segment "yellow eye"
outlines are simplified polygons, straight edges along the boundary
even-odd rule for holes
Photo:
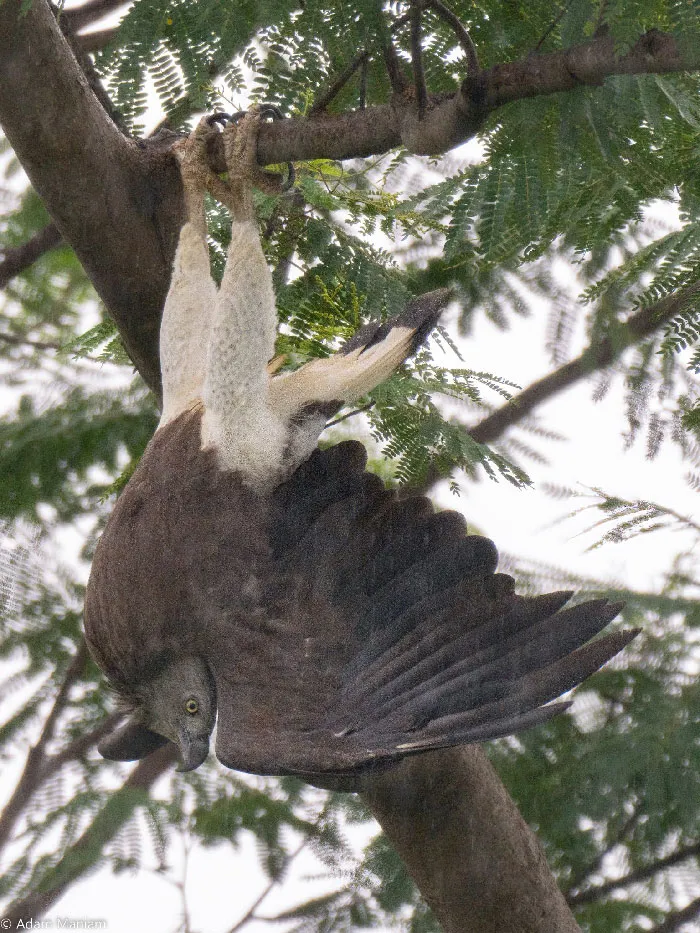
[[[195,698],[191,698],[186,701],[185,706],[186,711],[190,714],[196,714],[198,711],[198,704]]]

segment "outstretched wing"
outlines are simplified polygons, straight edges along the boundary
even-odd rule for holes
[[[570,704],[551,702],[589,676],[630,641],[637,632],[619,632],[591,641],[618,613],[621,605],[598,600],[563,609],[572,594],[565,592],[530,598],[516,595],[511,577],[496,573],[497,552],[490,539],[466,534],[464,518],[453,512],[435,513],[427,498],[399,499],[375,477],[364,472],[365,452],[359,443],[347,442],[313,454],[275,494],[278,518],[271,533],[277,578],[288,581],[283,653],[286,664],[267,676],[275,685],[255,684],[255,728],[247,728],[240,691],[219,684],[218,757],[229,766],[280,773],[351,772],[420,751],[485,740],[515,732],[545,720]],[[295,696],[285,709],[281,698]]]

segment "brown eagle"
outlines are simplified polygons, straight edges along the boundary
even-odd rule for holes
[[[409,356],[434,325],[449,295],[443,290],[418,298],[393,322],[365,327],[337,354],[288,373],[269,373],[277,322],[270,274],[261,248],[252,205],[252,182],[269,187],[270,177],[255,167],[260,109],[223,129],[229,184],[207,169],[206,145],[214,127],[206,119],[178,149],[188,217],[181,232],[160,335],[165,403],[160,426],[115,508],[97,548],[87,593],[85,627],[92,655],[130,711],[127,722],[99,745],[103,756],[120,760],[140,759],[168,741],[178,745],[182,771],[198,767],[205,759],[216,720],[216,756],[228,767],[264,774],[296,774],[321,784],[387,765],[409,754],[506,735],[544,721],[570,704],[552,701],[587,677],[629,642],[636,632],[618,632],[591,641],[621,609],[601,599],[563,609],[572,594],[564,591],[532,598],[515,595],[513,578],[496,572],[497,552],[490,539],[466,534],[464,518],[452,511],[435,513],[426,497],[401,499],[366,471],[363,445],[349,441],[322,451],[315,446],[329,414],[373,388]],[[218,291],[210,276],[203,197],[206,188],[230,207],[234,218],[224,281]]]

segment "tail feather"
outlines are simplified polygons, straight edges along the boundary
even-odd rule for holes
[[[401,314],[384,323],[374,322],[364,326],[335,354],[329,357],[311,360],[297,370],[272,377],[270,384],[270,399],[272,407],[283,416],[298,412],[320,403],[337,403],[337,407],[361,397],[388,378],[400,364],[413,354],[435,326],[450,297],[449,289],[439,289],[412,300]]]

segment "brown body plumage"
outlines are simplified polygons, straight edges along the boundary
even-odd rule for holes
[[[253,390],[241,399],[241,386],[212,385],[213,377],[236,379],[220,366],[201,374],[184,360],[185,381],[178,386],[175,361],[168,359],[164,417],[139,466],[119,500],[96,551],[86,602],[86,636],[96,661],[133,712],[127,724],[100,745],[104,755],[125,759],[141,757],[167,741],[177,742],[185,769],[202,762],[218,710],[216,754],[226,766],[260,773],[300,774],[318,782],[388,764],[407,754],[504,735],[549,718],[567,704],[546,705],[589,675],[628,642],[634,633],[613,634],[591,642],[620,609],[601,600],[563,610],[570,592],[531,598],[516,596],[511,577],[496,573],[497,551],[489,539],[467,535],[463,518],[454,512],[435,513],[427,498],[399,499],[366,471],[363,446],[351,441],[325,451],[313,450],[326,416],[344,401],[364,393],[411,352],[434,325],[447,296],[440,291],[415,302],[396,321],[364,328],[337,357],[279,377],[263,373],[271,348],[262,341],[246,364]],[[194,282],[188,282],[187,257],[196,253],[202,266],[202,225],[190,221],[183,229],[166,315],[164,351],[189,346]],[[229,295],[225,277],[208,347],[209,360],[252,298],[250,292]],[[261,275],[269,276],[258,245],[249,260]],[[240,222],[239,243],[255,230],[249,222]],[[255,122],[244,124],[243,142],[254,140]],[[270,287],[265,280],[256,301],[263,307]],[[230,411],[220,405],[228,398],[239,399]],[[183,167],[186,192],[195,184]],[[248,289],[257,281],[246,265]],[[228,264],[243,262],[237,251]]]

